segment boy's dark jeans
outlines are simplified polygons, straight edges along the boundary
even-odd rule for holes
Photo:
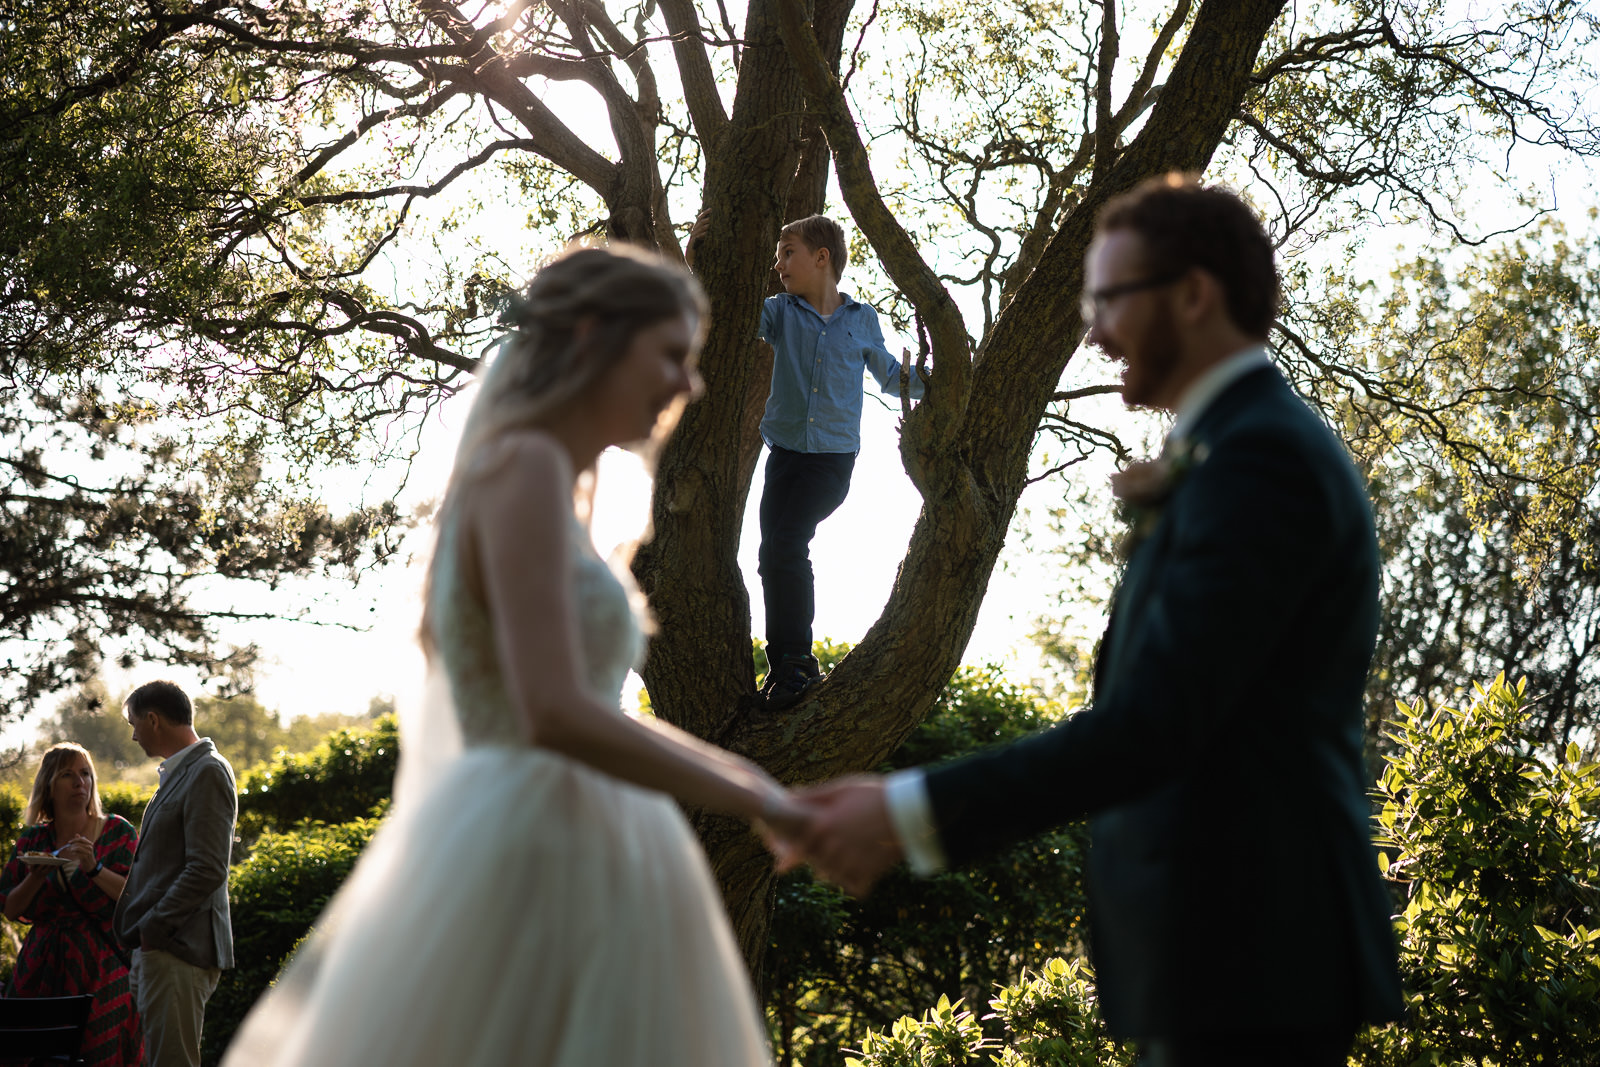
[[[799,453],[771,445],[760,508],[761,540],[758,569],[763,585],[769,666],[775,668],[786,654],[802,655],[811,653],[814,612],[814,577],[808,549],[820,522],[834,512],[847,496],[856,453]]]

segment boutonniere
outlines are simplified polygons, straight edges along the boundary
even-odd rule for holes
[[[1206,443],[1183,438],[1170,442],[1157,459],[1134,461],[1111,477],[1112,491],[1118,502],[1119,513],[1129,526],[1118,548],[1119,557],[1127,559],[1135,548],[1153,532],[1161,517],[1165,504],[1193,468],[1204,462],[1210,453]]]

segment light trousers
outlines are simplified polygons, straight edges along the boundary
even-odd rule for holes
[[[145,1044],[146,1067],[199,1067],[201,1037],[205,1004],[218,985],[221,970],[192,965],[164,951],[135,949],[129,974],[134,1000],[141,1017]]]

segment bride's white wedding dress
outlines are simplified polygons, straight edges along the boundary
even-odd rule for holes
[[[230,1047],[224,1065],[516,1065],[742,1067],[771,1063],[763,1024],[703,853],[676,804],[666,795],[632,786],[555,753],[523,744],[502,680],[489,618],[456,562],[455,524],[445,520],[430,602],[452,700],[436,701],[422,732],[402,729],[403,767],[394,810],[292,966],[252,1013]],[[613,704],[643,644],[627,588],[594,553],[586,533],[573,521],[572,574],[589,685]]]

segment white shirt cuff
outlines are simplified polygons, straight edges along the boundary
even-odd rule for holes
[[[941,846],[923,771],[918,767],[890,773],[885,781],[885,801],[891,821],[908,864],[915,875],[926,877],[946,867],[946,859]]]

